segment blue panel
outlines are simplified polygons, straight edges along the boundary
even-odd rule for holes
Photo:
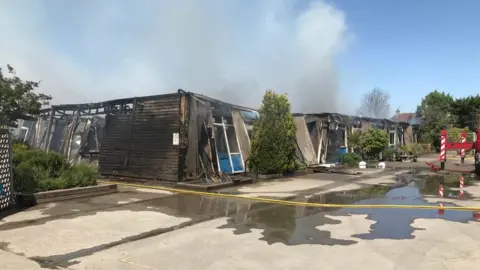
[[[340,162],[340,157],[346,154],[347,152],[347,148],[343,146],[344,147],[340,147],[337,151],[337,162]]]
[[[217,152],[221,172],[223,172],[229,174],[233,173],[230,163],[229,157],[227,153],[219,153]]]
[[[233,165],[234,171],[239,172],[241,171],[242,173],[244,170],[244,166],[243,161],[240,154],[232,154],[231,157]]]

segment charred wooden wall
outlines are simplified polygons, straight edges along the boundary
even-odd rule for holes
[[[146,100],[138,99],[134,101],[133,110],[128,114],[107,115],[106,123],[100,151],[99,166],[100,173],[105,176],[133,177],[167,181],[179,181],[182,176],[183,169],[178,169],[183,166],[184,160],[180,150],[182,143],[178,145],[173,145],[173,134],[178,132],[183,141],[183,129],[180,121],[184,120],[181,103],[184,96],[178,93],[161,96]]]

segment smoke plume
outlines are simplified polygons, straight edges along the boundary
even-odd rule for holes
[[[0,42],[0,63],[13,65],[20,77],[35,80],[42,80],[41,91],[52,95],[55,103],[69,103],[92,102],[125,97],[158,94],[173,92],[180,88],[244,106],[258,107],[265,89],[269,89],[288,94],[296,112],[314,112],[335,111],[339,96],[337,70],[334,63],[335,57],[346,45],[348,31],[343,12],[321,0],[201,0],[140,0],[136,1],[120,0],[93,0],[77,1],[43,0],[36,1],[18,0],[14,1],[3,1],[0,6],[0,24],[2,31]]]

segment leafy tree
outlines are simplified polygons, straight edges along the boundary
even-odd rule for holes
[[[454,117],[455,125],[458,127],[468,127],[472,130],[475,130],[477,127],[477,123],[475,123],[476,118],[477,114],[480,109],[480,95],[477,94],[476,96],[470,96],[463,98],[456,99],[452,104],[452,113]]]
[[[428,94],[422,99],[421,103],[417,108],[417,115],[421,116],[425,118],[440,118],[439,114],[443,114],[442,118],[451,118],[452,106],[454,102],[453,97],[449,94],[435,90]]]
[[[248,163],[251,170],[257,173],[267,174],[276,173],[282,173],[296,170],[295,154],[296,146],[296,126],[291,111],[291,105],[286,95],[282,94],[277,94],[270,90],[265,93],[263,98],[263,102],[259,112],[259,119],[254,123],[253,130],[253,137],[251,143],[251,152]]]
[[[0,125],[12,126],[16,126],[16,121],[19,119],[30,119],[34,116],[39,114],[42,105],[47,104],[51,97],[47,95],[39,93],[35,93],[36,88],[38,88],[40,82],[21,80],[16,74],[12,66],[8,65],[7,64],[8,74],[4,74],[2,69],[0,67]]]
[[[362,100],[360,109],[357,112],[363,116],[378,118],[390,118],[390,95],[386,92],[378,88],[374,88],[374,89],[364,95]]]
[[[421,104],[417,108],[417,114],[423,118],[423,123],[420,127],[420,136],[422,141],[426,143],[431,143],[438,150],[440,146],[440,130],[447,128],[453,125],[455,118],[452,112],[452,108],[454,101],[453,97],[449,94],[435,90],[423,98]]]
[[[360,139],[360,146],[363,153],[369,158],[377,158],[380,153],[387,148],[389,144],[389,140],[387,132],[383,129],[379,129],[371,128],[361,134]]]

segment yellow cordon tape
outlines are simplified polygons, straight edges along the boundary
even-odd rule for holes
[[[447,161],[448,159],[453,160],[451,159],[456,160],[460,160],[461,158],[462,157],[454,156],[447,156]],[[474,157],[466,157],[463,159],[468,160],[474,160]]]
[[[177,193],[224,198],[249,200],[266,203],[273,204],[296,206],[301,206],[323,208],[355,208],[359,209],[363,208],[368,209],[415,209],[436,210],[440,209],[444,210],[467,211],[480,211],[480,206],[471,207],[457,206],[448,206],[418,205],[404,205],[380,204],[376,205],[358,204],[329,204],[306,202],[293,201],[258,197],[254,197],[241,195],[229,194],[206,192],[172,188],[139,184],[107,181],[98,181],[99,183],[108,184],[115,184],[121,186],[152,189],[167,191]]]

